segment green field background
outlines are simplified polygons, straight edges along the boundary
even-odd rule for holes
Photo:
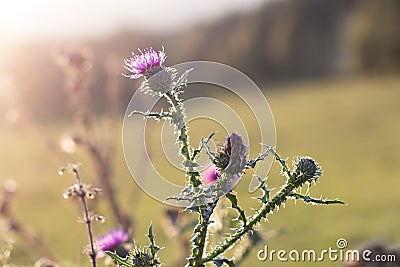
[[[312,196],[336,197],[346,202],[346,206],[313,206],[291,201],[268,217],[269,221],[261,224],[263,230],[284,229],[285,233],[268,241],[269,248],[290,250],[314,249],[318,251],[331,247],[335,249],[338,238],[346,238],[349,248],[354,248],[364,242],[377,239],[392,244],[400,241],[399,223],[400,219],[400,111],[400,78],[395,76],[346,78],[294,83],[280,86],[262,85],[274,115],[277,134],[277,149],[282,156],[309,155],[315,157],[324,168],[324,173],[318,184],[311,192]],[[0,133],[0,182],[11,178],[17,181],[18,188],[12,209],[16,217],[24,223],[30,232],[40,234],[45,244],[52,249],[62,266],[90,266],[86,257],[81,252],[87,241],[84,225],[76,223],[81,208],[73,202],[62,198],[62,192],[75,181],[70,175],[58,176],[57,170],[70,159],[82,163],[82,175],[88,183],[95,182],[93,167],[83,153],[79,152],[64,159],[56,157],[45,146],[41,135],[47,135],[57,139],[69,128],[69,121],[63,121],[34,125],[42,134],[21,125],[7,126]],[[122,152],[120,127],[113,132],[117,146],[114,162],[116,172],[115,180],[121,205],[134,215],[134,238],[138,244],[147,245],[145,234],[148,226],[152,221],[158,244],[164,248],[159,255],[168,267],[179,255],[177,239],[167,239],[162,229],[162,205],[137,188],[126,167]],[[15,241],[12,259],[14,263],[25,263],[37,259],[38,255],[34,247],[13,235]],[[265,247],[262,243],[251,254],[242,266],[321,266],[321,263],[303,263],[261,262],[257,260],[256,251]],[[245,180],[238,188],[241,203],[246,207],[258,207],[258,202],[250,198]],[[282,180],[278,166],[274,166],[269,175],[270,187],[277,187]],[[95,226],[96,234],[102,233],[114,226],[111,218],[104,224]],[[102,202],[98,202],[95,209],[106,216],[110,214]],[[324,261],[323,266],[340,266],[339,262]],[[208,134],[209,128],[194,135]],[[102,127],[100,122],[96,127]]]

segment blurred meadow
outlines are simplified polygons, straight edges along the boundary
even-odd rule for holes
[[[11,263],[30,265],[42,256],[53,258],[63,266],[89,266],[89,260],[81,252],[88,243],[84,225],[77,223],[82,208],[71,200],[64,200],[62,194],[74,181],[73,175],[58,176],[58,169],[70,162],[81,163],[81,175],[86,182],[99,187],[111,183],[114,200],[106,192],[89,204],[107,219],[104,224],[94,224],[95,235],[99,235],[120,224],[131,223],[133,237],[139,244],[147,244],[146,231],[152,221],[157,243],[164,248],[159,255],[166,266],[172,266],[184,254],[180,238],[170,235],[166,226],[165,206],[144,193],[134,182],[124,160],[121,135],[125,109],[139,84],[122,76],[124,58],[130,57],[132,51],[149,46],[160,49],[163,45],[168,56],[166,65],[195,60],[209,60],[228,64],[247,74],[262,90],[269,103],[275,119],[278,151],[283,157],[311,155],[324,167],[324,173],[312,195],[340,199],[346,202],[345,206],[316,206],[290,201],[269,217],[269,222],[260,224],[264,231],[283,229],[284,233],[268,241],[269,249],[336,249],[336,240],[346,238],[350,249],[377,239],[391,246],[400,244],[400,138],[400,0],[337,0],[238,1],[215,3],[206,0],[202,5],[175,0],[168,4],[150,0],[147,7],[135,1],[118,1],[111,7],[104,3],[104,8],[82,4],[82,10],[74,12],[81,1],[61,2],[59,8],[49,1],[41,0],[35,6],[28,2],[20,6],[8,1],[0,2],[0,23],[0,183],[3,187],[0,199],[0,240],[14,239]],[[248,113],[234,95],[206,87],[205,94],[227,103],[239,115]],[[248,209],[260,205],[247,190],[251,175],[249,171],[237,188],[242,206]],[[304,266],[304,263],[260,262],[257,258],[257,251],[264,248],[264,244],[259,244],[241,266]],[[206,136],[220,126],[193,121],[189,124],[194,147],[201,136]],[[170,168],[163,158],[159,137],[154,134],[149,151],[164,172]],[[85,77],[74,76],[65,65],[65,58],[74,64],[73,51],[77,51],[79,66],[84,68]],[[278,187],[283,181],[275,164],[269,174],[268,187]],[[153,9],[155,15],[148,24],[141,22],[146,9]],[[84,80],[80,88],[72,88],[70,79]],[[323,266],[341,266],[340,262],[325,261]],[[116,15],[100,18],[98,13],[107,11]],[[118,212],[109,207],[112,201],[118,203]],[[149,125],[156,133],[161,124]],[[148,168],[138,158],[138,168]],[[258,130],[247,127],[251,136]],[[199,110],[208,108],[200,105],[192,107]],[[118,14],[125,19],[116,22]],[[310,267],[321,263],[305,263]],[[191,98],[190,85],[186,91]],[[216,138],[223,139],[223,131]],[[215,107],[214,113],[223,112]],[[36,18],[41,24],[33,24]]]

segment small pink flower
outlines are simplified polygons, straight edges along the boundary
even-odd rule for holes
[[[221,177],[221,173],[218,170],[214,164],[212,164],[204,170],[201,174],[202,179],[204,184],[208,185],[213,183]],[[232,180],[232,186],[236,185],[240,178],[238,175],[234,174],[231,176]]]
[[[215,165],[213,164],[212,164],[204,170],[201,175],[203,181],[206,185],[214,183],[221,175],[218,171]]]

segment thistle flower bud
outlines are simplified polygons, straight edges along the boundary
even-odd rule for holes
[[[153,265],[153,258],[147,250],[143,249],[144,250],[135,249],[132,253],[131,251],[131,255],[133,266],[142,267],[154,266]]]
[[[176,68],[166,67],[165,68],[161,68],[157,73],[151,75],[151,77],[145,79],[142,83],[140,88],[138,88],[146,94],[154,95],[158,95],[160,96],[166,93],[172,89],[174,85],[175,80],[178,74]]]
[[[214,164],[219,168],[221,172],[232,175],[237,175],[242,174],[245,168],[247,161],[248,150],[248,146],[244,144],[242,137],[236,133],[232,133],[231,135],[225,138],[225,141],[218,152],[214,160]]]
[[[302,157],[295,157],[294,161],[293,162],[293,167],[295,170],[296,178],[308,180],[306,181],[317,180],[322,174],[322,167],[318,165],[318,164],[313,158],[305,156],[300,156]]]

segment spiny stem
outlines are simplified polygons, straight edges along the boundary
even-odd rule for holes
[[[193,234],[195,236],[192,238],[194,245],[192,249],[192,255],[190,256],[188,266],[192,267],[198,267],[203,266],[203,260],[202,262],[203,255],[205,248],[208,229],[208,226],[210,222],[210,217],[217,204],[218,200],[215,201],[215,202],[207,205],[201,206],[200,209],[199,221],[198,222],[199,227],[196,227]]]
[[[286,162],[286,160],[282,159],[278,153],[276,152],[275,148],[270,146],[264,145],[266,147],[266,151],[260,154],[256,159],[252,159],[248,161],[246,165],[246,169],[253,168],[255,168],[256,164],[260,161],[264,160],[269,154],[270,153],[272,153],[275,158],[276,161],[278,161],[282,168],[281,173],[285,175],[288,179],[291,175],[291,171]]]
[[[294,183],[288,182],[274,197],[272,200],[263,205],[261,209],[254,215],[248,220],[247,224],[242,227],[236,232],[226,239],[225,239],[223,243],[216,248],[204,258],[201,263],[203,264],[207,262],[211,261],[224,252],[233,245],[256,226],[256,224],[260,222],[265,217],[278,206],[285,202],[290,193],[295,189],[301,185],[301,183]]]
[[[208,205],[203,206],[199,207],[199,216],[198,223],[199,227],[195,229],[193,235],[194,243],[193,241],[192,255],[190,256],[188,266],[193,266],[197,267],[202,266],[202,259],[205,247],[205,243],[207,235],[207,230],[211,213],[205,210],[205,209],[209,208]],[[195,157],[192,157],[191,152],[190,146],[187,126],[186,122],[185,122],[179,133],[178,140],[181,144],[180,154],[184,157],[186,162],[194,163]],[[202,183],[199,178],[199,174],[194,167],[190,164],[187,168],[187,174],[189,177],[189,183],[195,187],[199,187]],[[167,100],[172,106],[176,110],[182,110],[181,104],[179,100],[176,95],[172,94],[171,92],[167,92],[165,96]],[[210,207],[212,211],[215,207],[216,203]]]
[[[181,129],[178,138],[178,139],[182,144],[181,154],[188,160],[192,159],[191,158],[190,152],[189,148],[190,146],[188,138],[188,133],[186,123],[185,124]],[[177,98],[169,92],[168,91],[165,95],[165,96],[167,99],[175,109],[179,109],[180,108],[179,106],[180,104]]]
[[[194,162],[191,156],[191,152],[189,139],[187,126],[186,121],[183,126],[180,130],[178,138],[178,141],[182,143],[182,145],[180,150],[180,154],[184,157],[186,161],[190,162]],[[201,185],[201,180],[197,177],[199,176],[198,172],[193,169],[193,167],[189,167],[187,171],[187,173],[189,177],[189,182],[195,187],[197,187]],[[181,104],[175,95],[171,94],[171,92],[167,92],[165,95],[166,99],[167,97],[168,102],[170,102],[174,109],[178,110],[182,108],[180,106]]]
[[[93,236],[91,226],[91,220],[89,217],[89,213],[85,195],[80,193],[80,197],[83,204],[84,218],[87,225],[87,227],[89,238],[90,247],[91,251],[89,254],[90,258],[91,258],[92,266],[95,267],[97,266],[96,261],[96,252],[94,246]],[[83,187],[78,170],[75,168],[73,168],[73,172],[77,180],[81,192],[83,192]]]
[[[277,160],[280,164],[282,168],[282,173],[284,173],[288,178],[292,176],[290,169],[287,164],[286,161],[287,160],[282,159],[279,154],[275,151],[275,149],[271,147],[270,149],[271,153],[275,156],[276,162]]]
[[[293,197],[296,199],[301,199],[305,202],[308,203],[323,204],[327,205],[332,204],[346,204],[342,201],[337,199],[333,200],[325,200],[321,198],[319,199],[313,198],[309,196],[296,193],[293,193],[288,196]]]
[[[264,145],[266,147],[266,151],[265,152],[258,155],[256,159],[251,159],[247,162],[246,167],[246,169],[251,168],[255,168],[256,164],[260,161],[264,160],[269,154],[272,149],[273,152],[273,147]]]
[[[171,116],[169,112],[164,112],[162,111],[158,113],[159,112],[151,112],[149,111],[145,112],[134,110],[136,111],[132,111],[128,116],[129,117],[133,116],[134,114],[138,114],[144,116],[146,118],[154,118],[158,120],[160,120],[164,118],[170,118]]]

